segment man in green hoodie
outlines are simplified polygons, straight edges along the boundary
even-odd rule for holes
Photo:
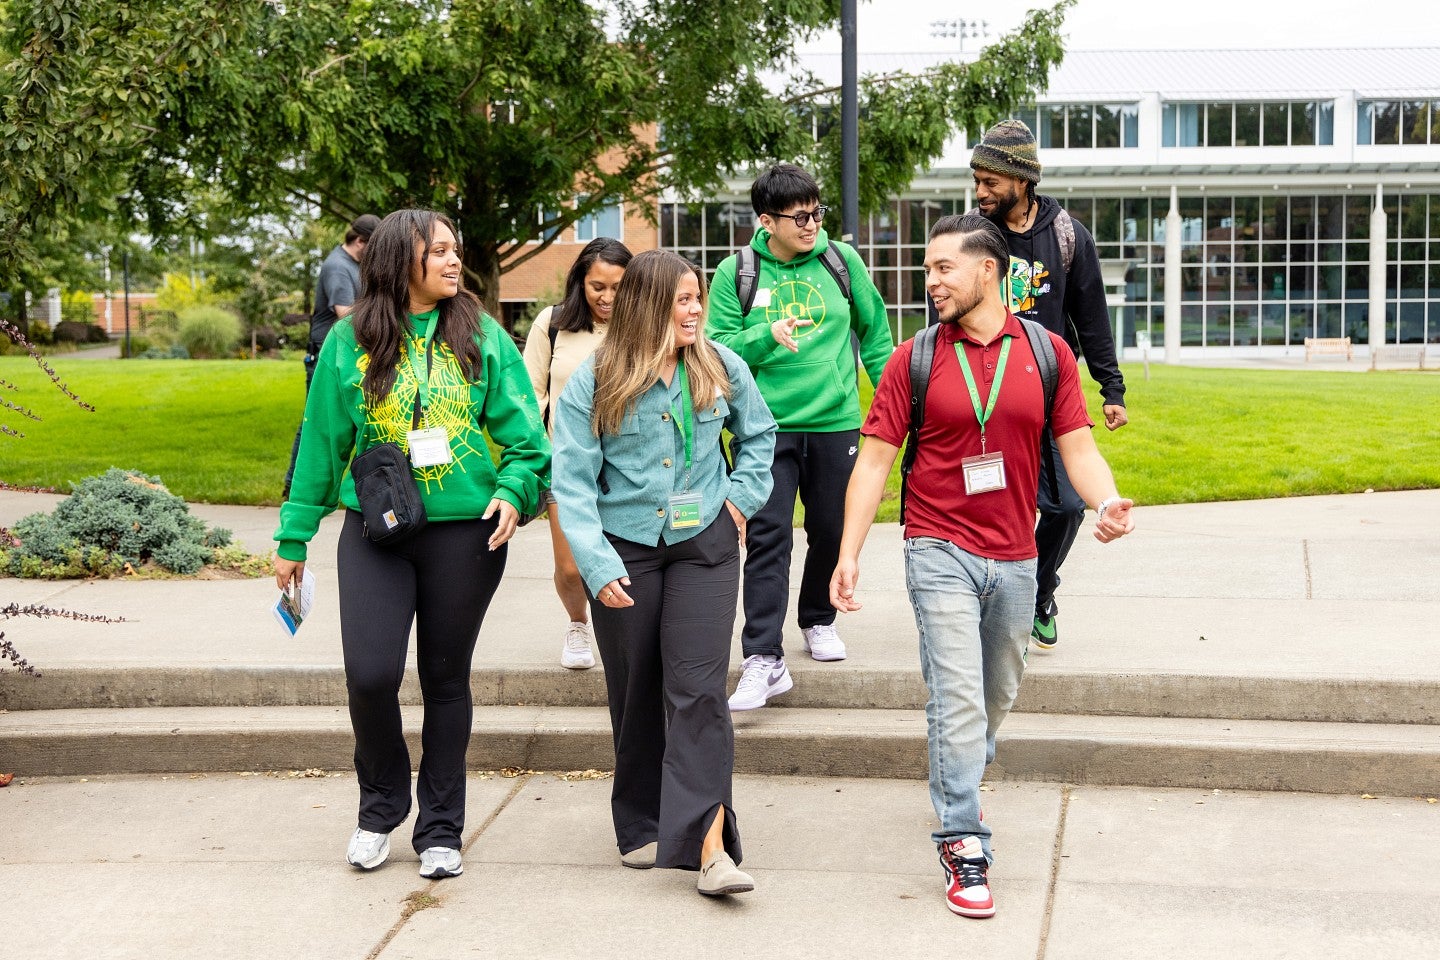
[[[805,650],[817,661],[843,660],[847,652],[834,627],[836,612],[829,602],[828,582],[838,559],[846,489],[858,447],[860,423],[857,358],[875,384],[894,348],[884,302],[857,253],[850,246],[830,240],[820,225],[825,213],[815,179],[794,164],[778,164],[763,172],[751,186],[751,202],[759,224],[748,249],[720,263],[711,286],[706,335],[738,353],[752,370],[761,394],[778,423],[773,468],[774,489],[768,501],[747,523],[744,580],[743,673],[729,704],[732,711],[755,709],[794,686],[783,658],[782,633],[788,601],[796,494],[804,507],[808,550],[800,587],[797,616]]]

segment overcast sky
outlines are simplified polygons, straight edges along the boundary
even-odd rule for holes
[[[1265,48],[1440,46],[1440,15],[1432,3],[1415,0],[1388,0],[1369,9],[1354,0],[1206,0],[1194,4],[1169,0],[1081,0],[1067,15],[1068,49],[1100,50],[1104,49]],[[858,43],[860,52],[926,52],[958,49],[959,39],[931,37],[931,21],[945,18],[988,20],[991,36],[1017,27],[1027,10],[1044,4],[1041,0],[988,0],[984,3],[955,0],[860,0],[858,10]],[[839,52],[839,31],[804,46],[805,51]],[[964,51],[975,51],[983,40],[965,38]]]

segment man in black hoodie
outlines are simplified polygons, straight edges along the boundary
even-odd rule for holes
[[[973,151],[971,163],[979,212],[1003,228],[1011,259],[1005,295],[1011,311],[1065,337],[1075,354],[1083,354],[1091,376],[1100,386],[1106,428],[1114,431],[1128,422],[1124,401],[1125,388],[1117,360],[1098,256],[1093,238],[1082,224],[1072,218],[1052,197],[1035,194],[1042,173],[1035,138],[1027,126],[1019,120],[1005,120],[992,127]],[[1055,591],[1060,581],[1058,573],[1082,523],[1086,504],[1071,486],[1052,437],[1050,455],[1042,457],[1039,478],[1037,540],[1037,592],[1032,639],[1041,649],[1051,649],[1057,642]]]

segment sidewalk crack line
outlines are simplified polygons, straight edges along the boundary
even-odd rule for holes
[[[505,797],[467,839],[462,841],[462,856],[470,850],[488,828],[493,824],[534,775],[528,773],[516,778],[516,782]],[[376,960],[399,933],[416,911],[402,908],[402,915],[366,956],[364,960]],[[429,894],[442,880],[431,880],[406,896],[407,901],[419,894]]]
[[[1063,784],[1061,791],[1061,800],[1052,853],[1052,859],[1036,956],[1036,960],[1045,960],[1050,932],[1057,889],[1059,873],[1072,788],[1070,784]]]
[[[1305,600],[1313,600],[1313,586],[1311,564],[1308,539],[1302,539],[1302,552],[1304,569],[1305,585]]]

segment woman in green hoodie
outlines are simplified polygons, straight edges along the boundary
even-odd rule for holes
[[[281,590],[300,588],[309,543],[323,517],[341,504],[347,509],[338,549],[341,632],[360,795],[358,825],[347,850],[347,862],[363,870],[377,868],[389,854],[389,834],[407,818],[411,805],[410,759],[403,735],[398,699],[412,622],[417,624],[417,662],[424,706],[422,762],[416,787],[420,808],[413,839],[424,878],[459,875],[465,799],[465,761],[472,716],[469,682],[471,657],[485,612],[504,571],[506,548],[522,512],[534,512],[548,478],[550,450],[523,360],[512,340],[463,285],[459,244],[453,224],[439,213],[403,209],[387,216],[371,237],[361,263],[362,291],[352,314],[335,324],[321,351],[306,406],[304,428],[290,496],[282,506],[274,571]],[[396,547],[369,541],[348,467],[354,455],[389,440],[408,454],[429,523]],[[487,431],[501,451],[497,470],[481,430]]]

